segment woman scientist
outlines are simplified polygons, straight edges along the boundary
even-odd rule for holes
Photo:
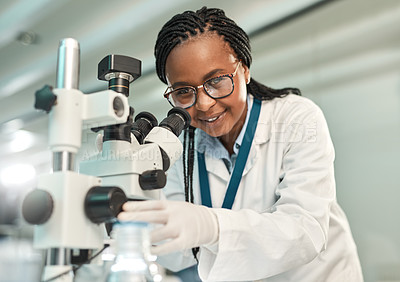
[[[119,220],[137,220],[160,224],[152,233],[153,253],[160,255],[169,254],[160,258],[162,264],[175,271],[198,263],[198,271],[202,280],[213,281],[247,281],[252,280],[275,281],[346,281],[357,282],[363,280],[356,248],[346,217],[336,200],[334,173],[334,150],[323,113],[312,101],[300,96],[299,90],[288,88],[276,90],[256,82],[250,75],[251,56],[249,39],[245,32],[220,10],[203,8],[195,12],[189,11],[175,16],[165,24],[159,33],[155,47],[157,74],[168,87],[164,95],[172,105],[185,108],[192,117],[191,128],[185,133],[184,144],[186,149],[181,162],[177,162],[168,173],[168,182],[164,190],[167,200],[125,203]]]

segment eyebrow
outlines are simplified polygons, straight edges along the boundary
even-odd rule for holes
[[[203,76],[203,83],[207,80],[211,78],[216,74],[225,70],[221,69],[214,69]],[[179,81],[181,82],[177,82],[171,85],[172,88],[175,89],[178,87],[187,86],[194,86],[189,83],[184,81]]]
[[[211,78],[216,74],[222,71],[225,71],[222,69],[215,69],[211,71],[210,72],[203,76],[203,80],[206,81],[206,80]]]

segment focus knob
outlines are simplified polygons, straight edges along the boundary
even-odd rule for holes
[[[159,189],[164,187],[166,183],[166,175],[164,171],[162,170],[151,170],[143,172],[140,176],[139,174],[139,183],[142,190],[150,190]]]
[[[50,193],[43,190],[37,189],[30,192],[25,198],[22,204],[22,214],[24,218],[28,223],[33,224],[37,224],[37,225],[45,223],[50,217],[53,211],[53,200]]]
[[[34,107],[37,109],[46,111],[46,113],[49,113],[51,109],[56,103],[57,97],[52,91],[52,87],[46,84],[43,88],[35,92],[35,103]]]
[[[85,212],[87,217],[94,223],[102,223],[114,218],[122,211],[122,205],[128,200],[123,190],[118,187],[95,186],[90,189],[87,194],[85,200]]]

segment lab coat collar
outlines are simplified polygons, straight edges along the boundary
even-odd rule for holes
[[[272,120],[272,114],[274,110],[273,105],[275,104],[271,103],[271,100],[270,100],[264,100],[263,102],[262,100],[262,105],[256,131],[253,142],[258,145],[265,143],[266,143],[270,140],[272,127],[271,126],[273,121]],[[253,99],[254,99],[252,95],[248,95]]]
[[[239,149],[242,143],[245,132],[249,119],[250,114],[250,110],[253,104],[253,99],[250,99],[250,95],[247,95],[247,106],[248,104],[247,111],[245,121],[240,133],[237,138],[234,145],[233,150],[236,155],[238,155]]]

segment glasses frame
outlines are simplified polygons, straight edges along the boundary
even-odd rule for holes
[[[198,93],[198,89],[203,88],[205,93],[211,98],[214,99],[219,99],[227,97],[233,93],[235,87],[233,79],[236,75],[238,70],[241,63],[241,61],[239,61],[234,72],[232,73],[218,76],[208,79],[202,84],[198,86],[185,86],[172,90],[171,86],[168,86],[164,93],[164,98],[166,98],[172,107],[175,107],[171,101],[170,98],[170,94],[175,91],[186,88],[190,88],[194,90],[195,96],[195,98],[193,102],[190,106],[184,107],[184,109],[187,109],[191,107],[196,104],[197,100]],[[214,97],[210,95],[207,91],[205,87],[205,84],[214,79],[221,78],[223,77],[229,77],[232,83],[232,91],[228,94],[224,96],[218,97]]]

